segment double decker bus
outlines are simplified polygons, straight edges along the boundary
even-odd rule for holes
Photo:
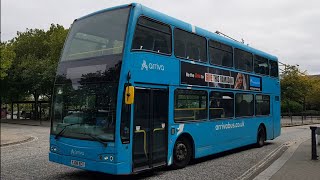
[[[185,167],[192,158],[198,158],[247,145],[254,144],[261,147],[266,140],[271,140],[280,135],[280,92],[278,72],[278,62],[276,57],[248,46],[168,16],[139,4],[130,4],[102,10],[74,20],[65,43],[57,71],[54,89],[51,123],[49,160],[58,163],[82,169],[113,174],[130,174],[162,166]]]

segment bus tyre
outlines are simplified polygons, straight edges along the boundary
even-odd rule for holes
[[[266,139],[266,135],[265,130],[261,125],[258,130],[257,141],[257,147],[261,147],[264,146]]]
[[[190,142],[185,138],[181,138],[176,141],[173,152],[173,163],[172,167],[175,169],[179,169],[185,167],[189,162],[191,158],[192,154],[192,148]]]

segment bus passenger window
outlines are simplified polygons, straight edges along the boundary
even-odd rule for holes
[[[180,40],[175,40],[175,55],[178,57],[186,57],[186,48],[184,42]]]
[[[234,52],[234,56],[235,68],[240,70],[249,71],[247,72],[252,72],[253,68],[253,55],[250,53],[239,49],[235,49]]]
[[[268,75],[269,75],[269,68],[268,59],[264,58],[260,56],[255,55],[254,58],[254,69],[255,73],[259,74]]]
[[[210,40],[209,43],[209,53],[210,63],[214,65],[216,65],[228,67],[233,67],[233,50],[231,46],[225,45],[219,42]]]
[[[191,33],[178,29],[174,29],[174,39],[175,45],[174,43],[175,52],[175,56],[177,57],[184,58],[190,60],[205,62],[207,61],[206,43],[206,38],[199,36],[195,34]]]
[[[254,107],[253,94],[243,94],[239,93],[237,94],[236,95],[236,103],[235,107],[236,117],[254,116]]]
[[[278,63],[275,61],[270,60],[269,62],[270,66],[270,76],[274,77],[278,77]]]
[[[189,42],[187,45],[187,59],[189,59],[200,60],[199,51],[198,47],[194,45],[195,44]]]
[[[177,121],[189,121],[202,120],[207,119],[207,92],[205,91],[195,90],[177,89],[179,90],[175,90],[175,99],[174,120]]]
[[[210,101],[209,115],[210,119],[229,118],[233,118],[234,114],[234,94],[230,92],[211,92],[210,95]]]
[[[256,102],[255,107],[256,114],[257,116],[262,115],[269,115],[270,113],[270,96],[266,95],[256,95],[255,104]]]
[[[153,21],[145,17],[140,17],[137,24],[133,41],[132,48],[133,51],[137,51],[142,50],[156,52],[156,53],[171,54],[171,30],[169,26],[164,24]]]

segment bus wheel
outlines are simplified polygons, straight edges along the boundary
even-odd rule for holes
[[[183,168],[184,167],[188,164],[191,158],[192,152],[191,144],[190,143],[186,138],[181,138],[176,141],[173,152],[173,163],[172,167],[175,169]]]
[[[264,146],[266,139],[266,135],[265,130],[261,125],[258,130],[257,141],[257,147],[261,147]]]

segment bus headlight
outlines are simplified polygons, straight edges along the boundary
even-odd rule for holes
[[[51,152],[56,152],[54,153],[58,152],[58,148],[55,146],[51,146],[50,149]]]
[[[114,162],[115,158],[114,160],[114,155],[106,154],[101,154],[100,156],[99,154],[99,159],[103,161],[105,161]]]

